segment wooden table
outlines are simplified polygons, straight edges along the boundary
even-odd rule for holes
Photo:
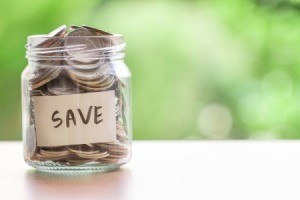
[[[98,173],[88,174],[84,173],[76,174],[66,174],[44,173],[34,170],[25,164],[22,157],[22,146],[20,142],[0,142],[0,154],[1,158],[0,175],[0,200],[16,199],[31,200],[63,199],[106,200],[122,199],[135,200],[169,200],[174,199],[187,200],[191,199],[206,200],[214,199],[219,200],[296,200],[300,199],[300,142],[293,142],[289,141],[281,142],[229,141],[165,141],[135,141],[133,147],[133,156],[132,161],[117,171],[103,174]]]

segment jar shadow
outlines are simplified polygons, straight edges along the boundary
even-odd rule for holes
[[[90,199],[88,200],[97,199],[113,199],[118,200],[125,199],[128,187],[130,186],[131,179],[131,171],[123,168],[116,171],[105,173],[49,173],[43,172],[36,170],[28,170],[25,177],[26,199],[34,200],[37,199],[41,199],[45,200],[50,199]]]

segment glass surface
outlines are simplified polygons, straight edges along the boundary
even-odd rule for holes
[[[130,72],[123,60],[124,55],[123,50],[125,43],[104,49],[100,48],[79,50],[74,47],[68,48],[68,46],[42,49],[29,48],[33,43],[45,39],[38,37],[29,37],[29,43],[27,47],[27,56],[29,63],[22,73],[22,116],[24,155],[25,161],[30,165],[41,170],[48,170],[71,171],[90,170],[109,171],[115,169],[129,161],[131,154],[132,129],[131,125]],[[100,107],[90,106],[88,108],[82,107],[83,101],[92,102],[99,102]],[[54,126],[47,129],[42,118],[52,121]],[[102,129],[96,129],[107,122],[109,118],[109,123],[106,130],[110,131],[109,135]],[[61,101],[61,105],[54,104],[58,97],[68,97],[68,101]],[[113,93],[113,98],[109,103],[105,95],[107,91]],[[113,112],[104,111],[107,105],[113,104]],[[84,96],[94,94],[100,95],[93,99]],[[52,103],[60,108],[67,108],[61,110],[52,109]],[[107,137],[111,137],[111,132],[115,135],[115,139],[108,141]],[[53,110],[53,115],[48,115],[47,110]],[[74,131],[61,131],[64,127]],[[71,109],[73,104],[78,105],[75,109]],[[116,127],[111,128],[112,124]]]

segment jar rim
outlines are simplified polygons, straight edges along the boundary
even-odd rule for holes
[[[78,38],[116,38],[123,39],[123,35],[121,34],[104,35],[87,36],[50,36],[46,34],[34,34],[36,35],[31,35],[27,37],[28,42],[35,39],[43,39],[41,38],[50,39],[61,39],[68,38],[72,39],[73,37],[73,39]]]
[[[34,35],[28,36],[28,40],[26,46],[26,57],[29,59],[45,59],[47,60],[52,59],[70,59],[80,56],[90,58],[88,57],[111,58],[120,58],[124,57],[124,53],[125,43],[121,34],[115,34],[111,35],[91,36],[57,36],[53,37],[46,35]]]

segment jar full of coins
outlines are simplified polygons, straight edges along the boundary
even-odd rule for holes
[[[86,26],[72,26],[68,27],[64,25],[45,35],[34,35],[28,37],[26,56],[28,63],[22,74],[22,120],[24,155],[25,161],[31,166],[40,170],[71,171],[93,170],[104,171],[114,170],[129,161],[131,154],[131,118],[130,95],[130,72],[124,61],[124,51],[125,45],[122,35],[109,33],[98,29]]]

